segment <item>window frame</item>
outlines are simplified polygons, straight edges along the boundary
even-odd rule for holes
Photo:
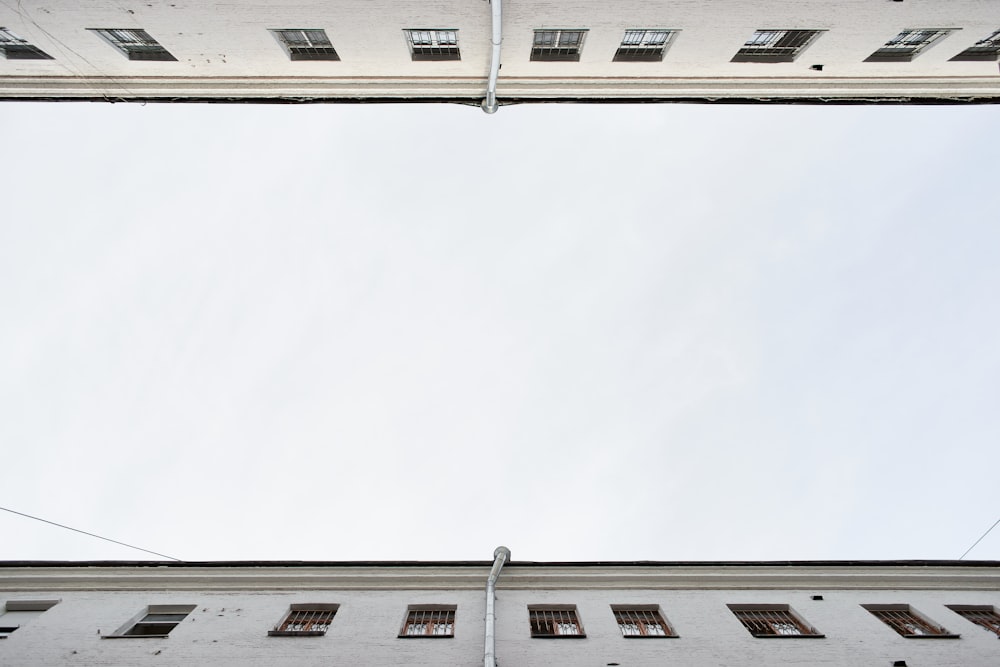
[[[413,62],[436,61],[456,61],[461,60],[461,55],[459,43],[459,30],[455,28],[405,28],[403,32]],[[429,39],[417,41],[413,38],[416,33],[427,33]],[[451,35],[450,40],[446,35]]]
[[[325,29],[321,28],[273,28],[268,30],[288,56],[290,61],[341,61],[340,57],[332,43]],[[285,33],[300,33],[303,39],[299,41],[304,45],[293,44]],[[321,37],[317,39],[307,33],[322,33]]]
[[[961,635],[950,632],[945,628],[919,612],[908,604],[861,604],[860,606],[865,609],[873,616],[902,637],[909,639],[958,639]],[[924,628],[930,632],[922,633],[903,633],[903,625],[907,620],[889,616],[889,614],[897,614],[909,616],[911,625]]]
[[[146,31],[140,28],[90,28],[89,31],[95,34],[125,56],[129,61],[148,61],[173,62],[178,60],[169,51]],[[127,33],[135,40],[121,39],[114,33]]]
[[[972,46],[964,50],[950,59],[950,61],[995,61],[1000,60],[1000,28],[999,28],[984,39],[979,40]]]
[[[952,611],[971,623],[983,629],[996,635],[1000,639],[1000,614],[993,605],[958,605],[950,604],[945,606]],[[981,615],[986,616],[989,620],[984,619]]]
[[[268,631],[268,636],[295,637],[325,636],[337,614],[340,605],[335,603],[296,603],[290,605],[288,610],[274,628]],[[293,619],[293,614],[310,613],[324,615],[317,618],[309,618],[306,622],[308,629],[300,630],[290,630],[285,627],[290,624],[302,624],[301,620]],[[312,625],[324,625],[322,630],[312,629]]]
[[[768,604],[752,603],[750,604],[726,604],[729,609],[745,629],[755,638],[768,639],[822,639],[826,636],[807,621],[787,604]],[[794,633],[783,633],[776,629],[776,625],[790,623],[799,631]],[[771,632],[762,632],[754,629],[754,625],[770,627]],[[748,616],[753,613],[757,616]]]
[[[101,635],[105,639],[118,639],[122,638],[133,639],[166,638],[179,625],[186,620],[198,605],[157,604],[147,606],[139,613],[134,616],[110,635]],[[165,628],[162,633],[138,633],[132,632],[141,626],[147,630],[150,626]],[[149,616],[172,615],[182,617],[176,620],[146,620]]]
[[[797,29],[787,28],[783,29],[763,28],[755,30],[729,62],[781,63],[792,63],[826,31],[822,29]],[[782,40],[797,40],[793,45],[781,46]],[[765,35],[774,37],[761,40]]]
[[[527,606],[529,618],[529,625],[531,638],[548,639],[586,639],[586,633],[579,614],[576,605],[554,604],[538,604]],[[536,614],[561,614],[559,619],[551,618],[547,621],[552,624],[553,634],[544,634],[536,632],[537,619]],[[573,624],[578,632],[574,634],[561,634],[558,629],[562,624]],[[564,623],[562,617],[566,613],[569,622]]]
[[[530,61],[537,62],[579,62],[589,29],[585,28],[544,28],[533,30],[533,34]],[[575,44],[562,44],[563,33],[570,34],[579,34]],[[540,35],[550,34],[554,36],[551,45],[539,45],[538,39]]]
[[[675,39],[676,35],[680,31],[676,29],[652,28],[627,28],[624,33],[620,44],[613,58],[613,62],[661,62]],[[662,44],[648,44],[647,35],[651,33],[665,33],[665,38]],[[626,43],[631,33],[641,33],[642,37],[637,44]]]
[[[961,28],[906,28],[886,42],[878,49],[864,60],[864,62],[910,62],[936,44]],[[917,42],[910,42],[906,40],[910,34],[924,34],[929,33],[930,37]]]
[[[454,638],[457,612],[457,605],[437,604],[408,605],[398,636],[402,639],[439,639]],[[426,630],[418,634],[408,634],[408,628],[426,624]],[[450,628],[449,632],[441,634],[435,633],[434,629],[438,624]],[[430,614],[429,618],[421,617],[418,623],[417,614]],[[434,616],[444,615],[443,624]]]
[[[61,598],[53,600],[9,600],[5,602],[3,610],[0,614],[0,639],[5,639],[35,617],[47,611],[61,602]],[[14,618],[18,619],[18,614],[28,614],[20,618],[18,623],[14,625],[8,625],[12,619],[3,620],[10,613],[16,614]]]
[[[665,617],[660,606],[655,604],[611,604],[610,606],[617,625],[624,639],[663,639],[678,638],[679,636]],[[663,628],[664,634],[648,633],[645,626],[649,621],[643,618],[625,619],[621,616],[622,614],[651,615],[654,623],[658,623]],[[626,634],[623,624],[623,619],[626,624],[633,623],[640,629],[639,634]]]
[[[8,28],[0,26],[0,54],[7,60],[53,60],[53,57],[19,36]]]

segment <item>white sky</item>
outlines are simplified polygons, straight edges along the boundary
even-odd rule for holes
[[[0,505],[185,559],[490,559],[497,544],[509,545],[516,560],[658,559],[956,558],[1000,516],[1000,331],[997,196],[1000,107],[522,106],[487,116],[475,108],[447,106],[239,106],[0,103],[0,484]],[[141,553],[0,511],[0,559],[142,559]],[[1000,559],[997,529],[968,558]]]

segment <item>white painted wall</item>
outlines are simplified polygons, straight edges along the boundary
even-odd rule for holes
[[[903,2],[860,0],[771,0],[758,2],[681,0],[667,4],[627,0],[610,3],[599,0],[544,1],[506,0],[502,67],[499,88],[501,98],[708,97],[1000,96],[1000,69],[996,62],[948,62],[949,58],[1000,28],[997,2],[978,0],[910,0]],[[285,0],[184,0],[148,2],[139,0],[26,0],[0,4],[0,23],[51,54],[54,61],[0,61],[0,96],[104,96],[124,99],[151,96],[352,98],[356,97],[418,97],[475,98],[483,93],[489,64],[490,9],[487,1]],[[758,28],[827,29],[793,64],[729,63],[736,50]],[[863,63],[864,59],[903,28],[961,28],[910,63]],[[86,28],[144,28],[179,59],[177,63],[131,62]],[[681,29],[665,60],[659,63],[615,63],[611,60],[626,28]],[[342,62],[291,62],[269,32],[268,28],[325,28]],[[529,61],[533,28],[588,28],[581,62],[555,63]],[[458,62],[411,62],[402,28],[458,28],[462,60]],[[824,64],[822,73],[809,70],[811,64]]]

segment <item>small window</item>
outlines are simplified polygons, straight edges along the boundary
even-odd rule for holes
[[[339,61],[340,59],[324,29],[277,29],[271,31],[288,54],[291,61]]]
[[[30,44],[5,28],[0,27],[0,53],[5,58],[9,60],[48,60],[53,58],[37,47]]]
[[[729,604],[728,607],[754,637],[765,638],[797,637],[802,638],[821,638],[825,636],[807,623],[786,604]]]
[[[944,628],[935,624],[906,604],[893,604],[889,605],[860,605],[903,637],[910,638],[958,638],[959,635],[950,633]]]
[[[976,44],[950,59],[952,61],[995,61],[1000,59],[1000,30],[997,30],[988,37],[975,43]]]
[[[0,639],[4,639],[19,628],[57,604],[60,600],[12,600],[6,602],[3,613],[0,613]]]
[[[454,637],[456,607],[443,605],[427,605],[423,606],[410,606],[407,610],[407,615],[399,634],[401,638],[429,637]]]
[[[666,622],[658,606],[654,605],[611,605],[616,621],[624,638],[664,638],[677,636]]]
[[[175,57],[171,54],[144,30],[140,29],[90,29],[128,57],[129,60],[155,61],[176,61]]]
[[[898,34],[865,60],[865,62],[909,62],[934,43],[953,31],[949,29],[907,29]]]
[[[196,605],[150,605],[144,611],[122,626],[113,635],[103,635],[104,638],[140,638],[165,637],[195,609]]]
[[[622,41],[614,57],[614,62],[656,62],[661,61],[676,31],[670,30],[648,29],[631,29],[626,30]]]
[[[530,60],[535,61],[579,61],[587,29],[573,29],[571,30],[535,30]]]
[[[799,54],[823,32],[819,30],[787,30],[764,29],[756,31],[732,59],[731,62],[768,62],[772,63],[793,62]]]
[[[281,622],[272,630],[268,632],[268,636],[321,636],[326,633],[339,607],[337,604],[293,604]]]
[[[1000,616],[994,607],[987,605],[945,605],[950,609],[971,622],[999,636],[1000,638]]]
[[[547,638],[582,638],[586,636],[577,614],[576,607],[571,605],[531,605],[529,609],[529,619],[532,637]]]
[[[413,61],[433,61],[460,60],[460,53],[458,43],[458,31],[454,29],[407,29],[403,31],[407,41]]]

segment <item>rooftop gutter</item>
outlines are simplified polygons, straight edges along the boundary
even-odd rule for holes
[[[495,586],[505,562],[509,561],[511,555],[508,547],[500,546],[494,552],[494,562],[486,586],[485,646],[484,657],[484,667],[496,667],[495,638]]]
[[[490,0],[492,17],[492,35],[491,39],[492,51],[490,71],[486,96],[482,103],[483,110],[489,114],[495,113],[499,107],[496,97],[496,87],[500,67],[502,34],[502,0]]]

